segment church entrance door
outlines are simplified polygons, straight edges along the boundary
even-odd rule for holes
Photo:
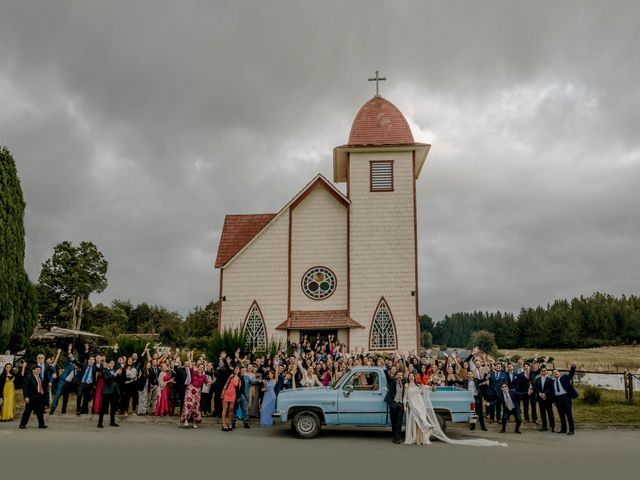
[[[325,341],[329,341],[330,335],[335,340],[337,336],[337,330],[300,330],[300,344],[304,341],[305,336],[307,337],[313,349],[317,340],[319,340],[321,345]]]

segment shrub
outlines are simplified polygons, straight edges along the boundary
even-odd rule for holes
[[[233,357],[235,351],[239,348],[244,351],[246,347],[246,335],[243,328],[238,328],[232,329],[226,328],[220,332],[215,330],[207,347],[207,358],[212,362],[216,362],[221,352],[225,351],[229,357]]]
[[[132,335],[122,335],[117,338],[117,342],[119,347],[118,354],[124,356],[130,356],[134,353],[137,353],[139,356],[144,350],[145,346],[149,340],[149,339]],[[152,347],[150,345],[150,350]]]
[[[602,398],[602,392],[597,387],[591,386],[587,386],[582,389],[582,400],[585,404],[592,405],[600,405]]]
[[[477,347],[484,352],[496,357],[498,353],[497,346],[494,334],[486,330],[480,330],[472,333],[470,339],[469,348]]]

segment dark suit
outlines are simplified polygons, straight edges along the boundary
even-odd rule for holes
[[[513,415],[516,423],[515,427],[515,431],[518,432],[521,424],[521,416],[520,405],[518,400],[518,396],[515,391],[509,390],[507,394],[508,394],[512,404],[513,404],[513,408],[509,409],[506,402],[504,392],[500,391],[498,394],[498,400],[501,404],[503,409],[502,414],[502,430],[504,431],[508,420],[511,415]]]
[[[81,371],[76,377],[78,381],[76,411],[77,414],[83,413],[88,414],[88,405],[89,401],[92,397],[93,390],[96,380],[97,367],[94,365],[90,367],[86,361],[81,367]]]
[[[474,378],[472,381],[475,386],[476,395],[473,395],[474,401],[474,409],[479,421],[481,429],[485,431],[486,427],[484,421],[483,409],[482,400],[483,400],[482,395],[481,383],[485,383],[480,379]],[[469,387],[469,380],[465,379],[463,382],[463,387],[468,390],[471,391]]]
[[[391,377],[385,369],[385,373],[387,380],[387,393],[384,400],[388,404],[393,438],[393,441],[397,443],[401,441],[402,433],[402,427],[404,415],[403,395],[405,386],[403,381],[400,382],[402,391],[398,392],[397,380]],[[399,394],[401,399],[399,403],[395,399],[397,394]]]
[[[567,422],[569,428],[568,432],[573,433],[575,429],[573,416],[572,413],[572,399],[578,398],[578,394],[571,382],[572,379],[575,373],[575,367],[572,367],[569,373],[553,380],[555,402],[561,424],[561,432],[567,432]],[[559,385],[555,383],[559,381]],[[566,393],[562,393],[563,389]]]
[[[39,385],[36,376],[32,373],[25,378],[23,384],[23,394],[25,399],[28,399],[28,403],[26,402],[24,411],[21,419],[20,426],[22,428],[26,427],[32,412],[35,413],[38,420],[38,424],[40,428],[44,428],[45,424],[44,419],[44,397],[45,387],[41,380]]]
[[[487,377],[489,382],[487,388],[486,398],[488,405],[488,414],[491,420],[496,419],[496,421],[500,421],[501,415],[501,404],[498,400],[498,394],[500,391],[502,383],[506,383],[507,380],[504,372],[499,372],[494,371],[489,373]]]
[[[536,402],[536,396],[534,392],[529,393],[529,391],[532,387],[531,382],[534,378],[531,371],[529,371],[528,376],[523,372],[518,374],[514,388],[522,404],[525,421],[529,423],[529,406],[531,406],[531,419],[535,422],[537,421]]]
[[[540,414],[542,425],[542,429],[547,430],[547,423],[553,432],[555,428],[555,421],[553,411],[553,379],[547,375],[543,387],[542,380],[542,375],[538,375],[533,382],[533,389],[536,393],[538,400],[538,405],[540,409]],[[542,399],[541,394],[546,397]]]
[[[118,408],[118,404],[120,395],[120,389],[119,380],[120,374],[116,375],[115,371],[120,367],[116,366],[113,371],[107,368],[101,368],[100,370],[104,382],[102,392],[102,403],[99,418],[98,426],[102,426],[104,415],[108,410],[110,414],[110,424],[114,426],[116,412]]]

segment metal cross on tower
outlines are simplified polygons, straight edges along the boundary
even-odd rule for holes
[[[376,96],[379,96],[379,82],[382,81],[386,81],[386,77],[379,77],[379,71],[376,71],[375,73],[375,77],[367,79],[369,80],[367,81],[375,81],[376,83]]]

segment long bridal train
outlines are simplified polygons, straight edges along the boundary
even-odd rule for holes
[[[406,433],[405,444],[420,444],[418,445],[430,444],[429,438],[432,436],[444,442],[455,445],[478,446],[489,447],[494,446],[507,447],[506,443],[483,439],[454,440],[447,437],[440,427],[438,420],[430,399],[430,389],[412,384],[406,385],[406,400],[407,406]]]

